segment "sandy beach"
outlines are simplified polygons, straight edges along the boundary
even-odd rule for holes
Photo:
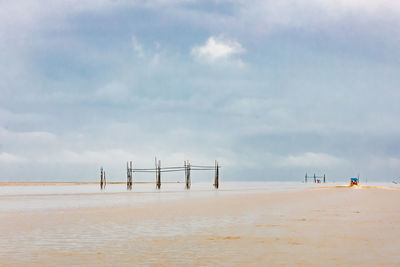
[[[0,266],[68,266],[72,265],[93,266],[103,265],[108,266],[260,266],[400,266],[400,189],[392,187],[333,187],[309,188],[283,192],[251,191],[228,193],[218,191],[192,196],[187,192],[180,192],[178,198],[167,198],[168,192],[150,193],[157,200],[134,204],[103,205],[101,201],[110,202],[114,197],[129,198],[135,192],[100,196],[100,204],[94,207],[26,209],[4,210],[4,207],[21,196],[1,196],[0,231]],[[24,201],[56,201],[59,195],[22,196]],[[74,196],[84,202],[87,195]]]

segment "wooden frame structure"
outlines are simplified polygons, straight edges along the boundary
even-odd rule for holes
[[[314,183],[317,183],[317,179],[323,179],[323,183],[326,183],[326,177],[325,173],[323,176],[316,176],[315,172],[313,176],[308,176],[307,172],[305,175],[305,179],[304,182],[306,183],[308,182],[308,178],[313,178]]]
[[[132,190],[133,182],[133,173],[156,173],[156,178],[155,183],[157,189],[161,189],[161,183],[162,185],[161,177],[161,173],[168,172],[177,172],[184,171],[185,183],[185,188],[190,190],[191,184],[191,171],[205,171],[214,170],[215,172],[214,181],[213,185],[215,189],[219,189],[219,171],[220,165],[219,167],[218,161],[215,161],[215,165],[213,166],[195,165],[191,165],[188,160],[184,161],[183,167],[178,166],[166,167],[161,167],[161,161],[155,158],[155,168],[133,168],[133,164],[132,161],[127,162],[127,190]]]

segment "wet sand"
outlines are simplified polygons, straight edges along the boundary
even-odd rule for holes
[[[102,208],[100,202],[99,207],[90,208],[29,210],[0,212],[0,266],[53,266],[72,265],[141,266],[346,266],[400,266],[400,189],[387,187],[325,187],[286,192],[246,192],[238,194],[224,194],[217,192],[204,196],[155,201],[138,205],[126,205]]]

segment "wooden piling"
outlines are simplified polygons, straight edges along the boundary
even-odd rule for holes
[[[132,190],[132,186],[133,182],[132,183],[133,178],[132,180],[133,172],[132,161],[128,162],[127,161],[126,166],[127,174],[126,187],[128,190]]]
[[[307,183],[307,179],[308,177],[306,172],[305,177],[305,183]]]
[[[132,190],[132,177],[133,173],[132,175],[133,170],[132,165],[132,161],[128,162],[127,163],[127,190]]]
[[[157,160],[156,163],[156,188],[159,189],[161,188],[161,161],[159,160],[157,165]]]
[[[100,189],[103,190],[103,167],[101,167],[100,170]]]
[[[326,181],[326,177],[324,173],[323,179],[323,183],[327,182]]]
[[[187,189],[190,189],[191,185],[190,172],[190,165],[189,161],[185,161],[184,163],[185,173],[185,186],[186,184],[185,188]]]
[[[131,160],[130,162],[130,189],[132,189],[133,183],[133,164]]]
[[[187,165],[185,160],[184,162],[184,175],[185,179],[186,189],[188,189],[187,186],[188,183],[187,178]]]
[[[103,175],[103,189],[105,189],[106,185],[106,173],[104,170]]]
[[[219,166],[217,160],[215,160],[215,175],[214,184],[214,188],[217,189],[219,188]]]
[[[314,172],[314,178],[313,176],[314,180],[314,183],[316,183],[316,174]]]

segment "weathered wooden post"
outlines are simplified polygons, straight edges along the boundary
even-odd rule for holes
[[[184,162],[184,174],[185,180],[186,188],[187,190],[187,170],[186,159]]]
[[[127,163],[127,190],[131,190],[132,188],[132,174],[133,176],[132,171],[133,173],[132,161],[128,162]]]
[[[160,159],[158,162],[158,166],[156,166],[156,185],[157,189],[160,189],[161,187],[161,162]]]
[[[219,187],[219,166],[217,160],[215,160],[215,174],[214,185],[215,189],[218,189]]]
[[[133,183],[133,164],[131,160],[130,162],[130,189],[132,189]]]
[[[307,183],[307,172],[305,175],[305,183]]]
[[[130,190],[130,172],[129,165],[129,161],[127,161],[126,166],[127,180],[126,179],[127,190]]]
[[[157,159],[155,156],[155,167],[156,181],[156,188],[157,188],[158,174],[158,168]]]
[[[106,173],[104,170],[103,175],[103,189],[105,189],[106,185]]]
[[[100,170],[100,189],[103,190],[103,167],[101,167]]]
[[[129,190],[129,175],[130,177],[129,172],[129,163],[127,160],[126,165],[126,169],[127,181],[126,179],[127,190]]]
[[[323,183],[327,182],[326,181],[326,177],[324,173],[323,179]]]
[[[314,178],[313,176],[314,180],[314,183],[316,183],[316,174],[314,172]]]
[[[184,161],[185,171],[185,179],[186,189],[190,189],[191,185],[190,172],[190,165],[189,161],[185,162]]]

